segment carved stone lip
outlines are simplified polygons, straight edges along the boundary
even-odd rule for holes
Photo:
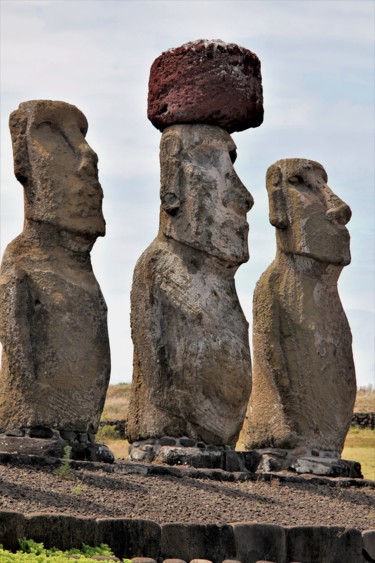
[[[97,189],[102,189],[101,183],[99,181],[96,174],[81,173],[77,173],[76,176],[78,179],[88,184],[89,186],[87,187],[93,187]]]
[[[331,219],[328,217],[330,221],[334,224],[335,228],[336,228],[341,231],[347,233],[347,234],[349,238],[349,232],[346,226],[341,223],[340,223],[334,219]]]

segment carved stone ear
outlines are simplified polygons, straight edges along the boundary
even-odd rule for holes
[[[279,166],[272,165],[267,171],[266,182],[269,200],[269,219],[271,224],[277,228],[281,229],[285,229],[289,226],[289,221],[287,213],[287,208],[285,196],[282,186],[282,173]]]
[[[160,186],[161,184],[160,194],[162,209],[166,211],[169,215],[174,215],[180,207],[180,179],[181,165],[179,157],[181,150],[181,142],[178,135],[169,132],[163,134],[160,147],[160,155],[161,171]]]
[[[161,171],[161,182],[160,195],[162,207],[167,213],[172,214],[176,213],[176,212],[180,206],[180,162],[174,158],[170,158],[162,164]]]

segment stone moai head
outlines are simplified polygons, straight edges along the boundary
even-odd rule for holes
[[[268,168],[266,178],[266,184],[269,198],[270,222],[277,230],[277,245],[278,251],[288,254],[294,254],[310,257],[321,262],[344,266],[350,263],[349,233],[345,226],[351,218],[351,210],[341,199],[332,192],[327,183],[328,179],[326,171],[319,163],[310,160],[293,158],[278,161]]]
[[[259,57],[246,48],[218,40],[197,40],[162,53],[153,63],[150,73],[148,100],[148,116],[153,125],[163,133],[160,149],[161,175],[161,214],[159,234],[180,242],[236,266],[248,260],[249,256],[247,240],[248,230],[246,215],[253,205],[253,198],[239,179],[233,167],[236,156],[236,147],[229,133],[259,126],[263,120],[263,99]]]
[[[15,175],[25,189],[25,219],[39,223],[48,223],[57,229],[88,238],[94,242],[97,237],[105,235],[105,223],[102,212],[103,191],[98,180],[97,155],[86,142],[85,137],[88,127],[87,120],[80,110],[74,106],[64,102],[44,100],[23,102],[11,115],[9,122],[13,146]]]
[[[229,134],[221,127],[206,125],[174,125],[165,130],[162,137],[160,151],[161,175],[161,208],[160,233],[168,237],[235,265],[239,265],[249,259],[248,242],[248,226],[246,215],[253,205],[253,198],[239,178],[233,166],[236,156],[236,146]]]

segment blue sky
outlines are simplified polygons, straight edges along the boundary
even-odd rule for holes
[[[261,60],[264,92],[265,118],[262,127],[234,134],[238,155],[235,168],[254,198],[255,204],[248,217],[250,225],[250,261],[239,269],[236,276],[237,290],[247,319],[251,322],[251,301],[255,283],[273,259],[275,252],[275,233],[268,221],[268,206],[264,178],[267,167],[280,158],[301,157],[318,161],[326,168],[331,188],[352,208],[353,216],[348,226],[351,236],[352,264],[344,269],[339,280],[340,295],[352,329],[358,385],[374,384],[374,65],[375,3],[371,0],[198,0],[0,0],[1,16],[1,228],[0,251],[23,229],[23,190],[14,177],[10,138],[7,123],[9,114],[23,101],[34,99],[62,100],[77,105],[87,117],[89,124],[87,139],[99,156],[99,176],[104,192],[104,212],[107,223],[107,236],[97,241],[92,253],[94,270],[108,304],[112,360],[112,383],[131,380],[132,356],[129,321],[129,303],[132,273],[137,259],[157,233],[159,209],[159,173],[158,150],[160,134],[147,119],[147,85],[151,63],[162,51],[199,38],[216,39],[240,44],[255,52]]]

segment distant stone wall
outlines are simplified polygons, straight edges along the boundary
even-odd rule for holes
[[[104,420],[99,423],[100,428],[107,426],[115,427],[113,428],[119,433],[119,437],[123,439],[127,438],[126,437],[125,433],[126,421],[124,420]]]
[[[18,539],[23,537],[44,543],[46,548],[55,547],[65,550],[75,547],[80,548],[83,543],[94,546],[107,543],[118,558],[148,557],[160,562],[168,558],[178,558],[188,562],[194,559],[207,559],[213,563],[221,563],[227,558],[243,563],[255,563],[261,560],[280,563],[300,562],[359,563],[375,560],[375,530],[363,531],[336,526],[299,526],[285,527],[268,524],[244,523],[218,525],[174,524],[160,525],[149,520],[76,518],[72,516],[45,514],[24,515],[20,513],[8,511],[0,511],[0,542],[5,549],[16,550],[18,546]]]
[[[351,422],[351,426],[358,426],[362,428],[370,428],[374,430],[375,428],[375,412],[371,412],[369,413],[353,413],[352,421]]]

